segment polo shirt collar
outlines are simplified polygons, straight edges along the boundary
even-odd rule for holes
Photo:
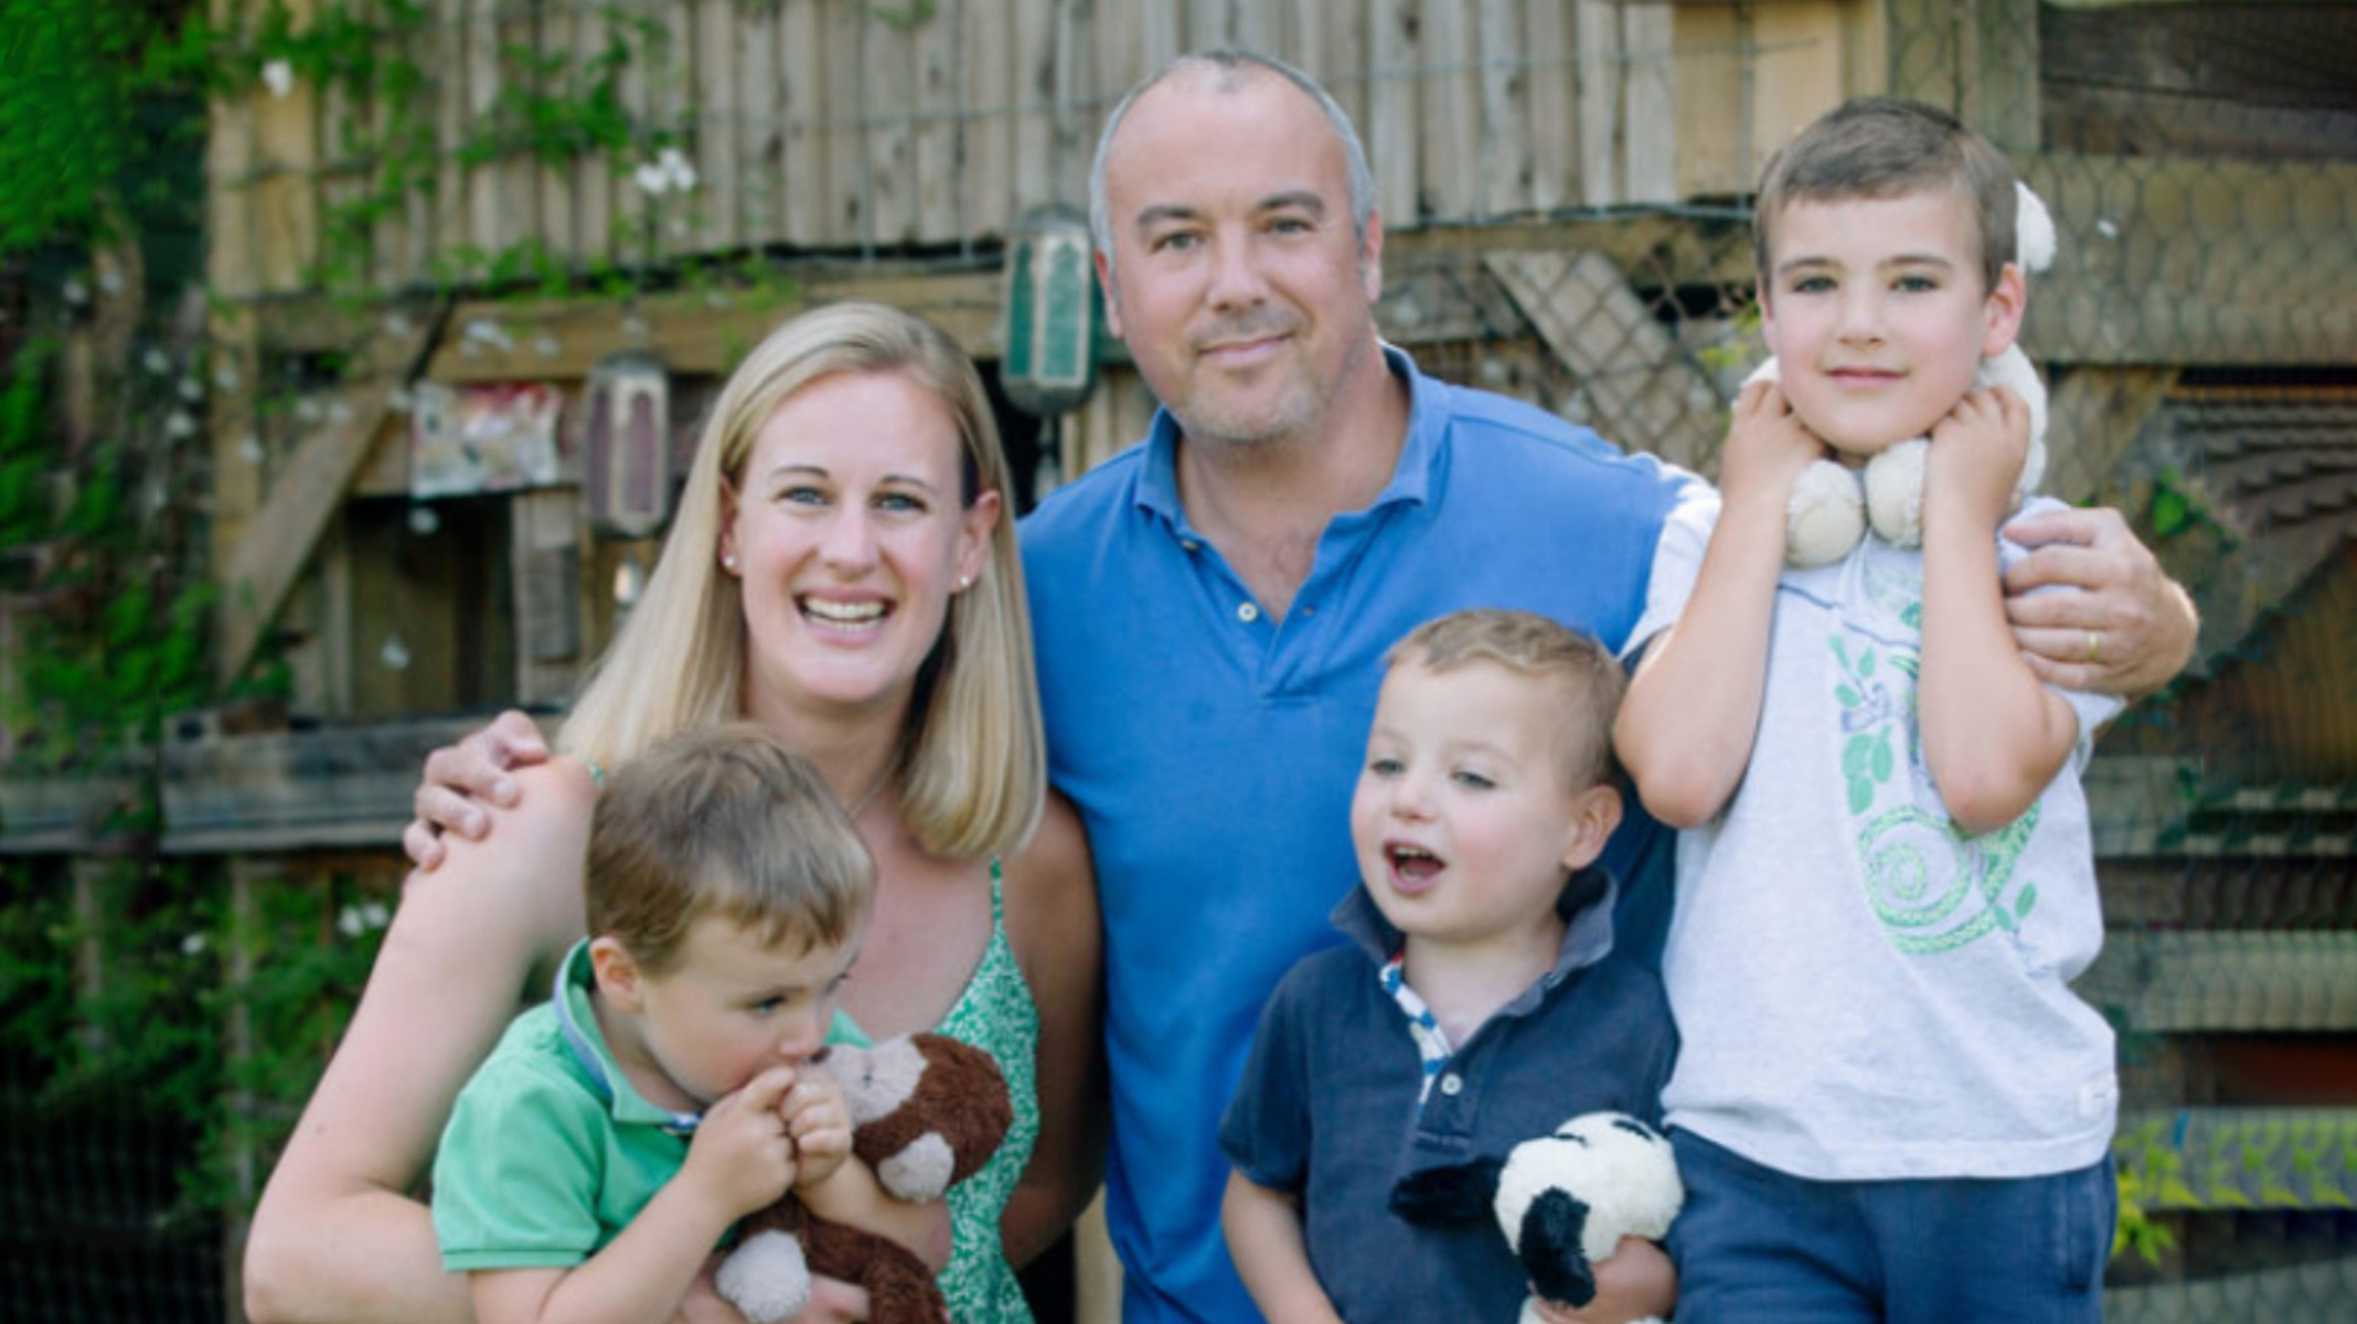
[[[1533,987],[1501,1008],[1501,1014],[1521,1014],[1535,1008],[1540,998],[1577,971],[1601,961],[1613,948],[1612,918],[1617,897],[1617,882],[1602,864],[1594,864],[1572,876],[1557,899],[1557,912],[1567,922],[1554,964]],[[1403,948],[1404,935],[1385,919],[1363,884],[1356,887],[1336,906],[1330,917],[1336,928],[1380,966]]]
[[[680,1114],[653,1104],[634,1087],[612,1054],[590,1001],[594,978],[587,938],[577,941],[560,965],[552,1002],[563,1038],[571,1050],[572,1065],[606,1104],[617,1124],[653,1125],[680,1132],[691,1131],[701,1114]]]
[[[1410,398],[1407,433],[1391,480],[1370,505],[1370,510],[1401,502],[1423,504],[1431,493],[1449,416],[1437,397],[1448,388],[1420,372],[1410,355],[1398,347],[1385,342],[1380,347],[1387,370],[1408,385]],[[1136,504],[1143,510],[1162,516],[1180,534],[1192,533],[1181,503],[1175,470],[1179,425],[1167,407],[1158,408],[1147,433],[1145,461],[1136,491]]]

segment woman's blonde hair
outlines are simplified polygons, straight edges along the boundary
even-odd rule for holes
[[[904,822],[925,850],[954,858],[1011,854],[1038,822],[1045,786],[1045,758],[1025,594],[1015,539],[1012,480],[981,379],[965,353],[940,330],[912,315],[881,304],[852,302],[824,306],[790,319],[752,350],[725,384],[704,426],[669,535],[644,594],[595,668],[560,731],[561,749],[612,768],[666,736],[739,718],[746,640],[739,586],[716,567],[727,486],[739,483],[757,432],[790,396],[819,378],[844,372],[897,372],[929,390],[953,418],[961,441],[962,500],[969,506],[986,491],[1001,496],[986,568],[968,589],[953,595],[941,636],[920,670],[895,768]]]

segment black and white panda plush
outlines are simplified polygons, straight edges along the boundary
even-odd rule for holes
[[[1594,1266],[1612,1254],[1623,1236],[1662,1239],[1683,1202],[1684,1193],[1668,1141],[1651,1127],[1619,1112],[1591,1112],[1572,1118],[1549,1135],[1518,1143],[1503,1159],[1492,1157],[1418,1171],[1401,1180],[1389,1199],[1392,1210],[1414,1221],[1461,1221],[1492,1213],[1540,1297],[1583,1307],[1596,1297]],[[1537,1319],[1533,1303],[1526,1303],[1520,1319],[1527,1324]]]

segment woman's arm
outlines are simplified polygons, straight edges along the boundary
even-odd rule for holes
[[[1302,1324],[1341,1324],[1340,1318],[1308,1262],[1297,1198],[1289,1194],[1263,1187],[1232,1171],[1222,1203],[1221,1225],[1233,1261],[1255,1304],[1266,1318]]]
[[[428,1208],[408,1193],[429,1162],[451,1102],[519,1006],[531,971],[548,965],[582,929],[581,863],[594,787],[579,764],[563,761],[517,774],[530,784],[531,799],[504,822],[496,842],[451,841],[447,863],[431,877],[412,878],[384,941],[354,1017],[266,1186],[252,1224],[244,1264],[246,1311],[254,1321],[463,1321],[471,1318],[464,1278],[443,1273]]]
[[[1009,938],[1040,1012],[1037,1077],[1041,1124],[1037,1147],[1002,1217],[1002,1242],[1007,1259],[1019,1268],[1055,1241],[1081,1213],[1097,1188],[1101,1172],[1105,1109],[1100,1021],[1101,945],[1098,905],[1088,845],[1076,812],[1052,791],[1039,829],[1024,852],[1008,864],[1004,891]]]

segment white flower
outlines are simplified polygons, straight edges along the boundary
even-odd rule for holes
[[[405,337],[411,334],[414,328],[411,322],[401,313],[397,311],[388,314],[383,321],[383,329],[387,335],[397,338]]]
[[[690,192],[698,185],[698,176],[692,164],[677,147],[664,147],[654,160],[643,163],[633,171],[633,180],[647,194],[658,197],[668,192]]]
[[[559,343],[553,336],[543,334],[536,337],[532,343],[533,350],[544,358],[554,358],[559,354],[561,347]]]
[[[265,457],[265,450],[260,440],[256,435],[249,433],[241,439],[238,448],[239,457],[250,464],[259,464]]]
[[[316,398],[306,397],[296,403],[294,410],[297,420],[307,425],[317,424],[324,415],[323,407]]]
[[[63,282],[61,288],[62,297],[70,304],[79,305],[87,302],[89,298],[88,290],[79,277],[68,276]]]
[[[208,945],[208,939],[205,933],[199,931],[186,934],[180,944],[180,950],[184,956],[194,957],[204,952]]]
[[[141,359],[142,367],[152,375],[162,376],[171,372],[172,366],[170,358],[162,349],[151,347],[144,352]]]
[[[213,381],[221,391],[233,391],[237,389],[240,379],[236,370],[231,364],[224,363],[214,368]]]
[[[387,637],[379,652],[379,660],[386,668],[397,671],[405,670],[410,665],[411,655],[406,645],[397,633]]]
[[[499,323],[486,317],[469,321],[462,332],[465,341],[478,342],[494,346],[504,351],[512,351],[514,347],[514,337]]]
[[[408,527],[413,534],[421,537],[430,536],[437,532],[441,526],[438,514],[431,505],[417,504],[410,508],[407,518]]]
[[[387,397],[387,406],[392,412],[409,413],[414,406],[414,396],[406,387],[396,386],[389,391]]]
[[[283,99],[291,94],[294,83],[294,74],[289,61],[283,58],[268,61],[262,71],[262,80],[274,97]]]
[[[327,410],[330,421],[338,425],[348,424],[354,418],[354,411],[347,401],[339,397],[330,403]]]
[[[203,395],[203,387],[200,381],[193,375],[182,376],[177,388],[180,396],[185,402],[194,403],[200,401]]]
[[[2109,218],[2099,218],[2096,223],[2096,228],[2099,234],[2108,239],[2117,239],[2119,232],[2119,226]]]
[[[174,410],[167,418],[165,426],[166,436],[174,441],[183,440],[194,435],[197,430],[197,425],[193,417],[184,410]]]
[[[97,278],[100,289],[109,295],[121,293],[124,279],[119,269],[110,261],[102,259],[99,264]]]
[[[361,910],[363,921],[370,930],[381,930],[389,925],[390,913],[388,907],[380,901],[371,900],[362,905]]]

